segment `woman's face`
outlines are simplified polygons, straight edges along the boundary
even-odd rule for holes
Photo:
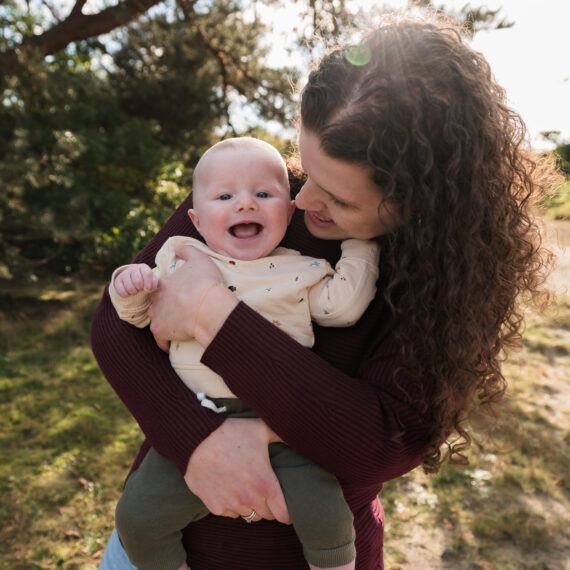
[[[303,169],[308,177],[306,182],[297,196],[295,201],[298,208],[305,210],[304,219],[309,232],[318,238],[339,240],[349,238],[368,239],[391,232],[401,224],[400,209],[396,204],[383,200],[380,188],[371,180],[371,168],[329,157],[322,150],[318,136],[308,130],[301,128],[299,139],[299,147]]]

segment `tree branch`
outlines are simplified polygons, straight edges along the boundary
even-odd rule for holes
[[[222,100],[227,123],[235,136],[235,130],[231,122],[229,108],[228,85],[229,87],[228,76],[228,70],[226,65],[225,56],[226,55],[224,51],[213,46],[203,30],[201,26],[197,26],[197,33],[206,48],[218,61],[222,78]]]
[[[45,0],[42,0],[41,4],[46,7],[49,11],[54,19],[59,23],[62,19],[60,15],[53,5],[52,5]]]
[[[123,0],[114,6],[107,8],[96,14],[85,15],[81,12],[87,0],[77,0],[68,17],[40,35],[27,38],[18,46],[8,51],[0,53],[0,83],[5,81],[7,77],[24,73],[26,69],[25,55],[28,50],[34,50],[44,57],[55,53],[63,49],[73,42],[87,39],[101,35],[128,24],[143,14],[151,7],[162,2],[162,0]]]
[[[77,0],[70,14],[70,16],[76,16],[82,13],[83,6],[86,4],[86,0]]]
[[[85,0],[78,0],[67,18],[42,34],[32,38],[28,41],[40,49],[44,56],[58,52],[72,42],[86,39],[108,33],[117,28],[128,24],[143,14],[154,5],[159,4],[163,0],[125,0],[114,6],[106,9],[96,14],[84,15],[81,10],[85,4]]]

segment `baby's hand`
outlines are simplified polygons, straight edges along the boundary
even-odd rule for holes
[[[153,291],[158,287],[158,279],[148,265],[144,264],[132,264],[127,267],[116,276],[114,282],[115,291],[122,297],[127,297],[135,294],[142,290]]]

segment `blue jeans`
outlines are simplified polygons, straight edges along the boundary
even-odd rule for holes
[[[101,562],[99,566],[99,570],[136,570],[135,566],[131,564],[125,551],[120,541],[116,529],[114,529],[105,549]]]

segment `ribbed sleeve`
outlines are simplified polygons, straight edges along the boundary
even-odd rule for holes
[[[378,570],[382,568],[383,512],[377,496],[383,482],[403,474],[419,463],[428,429],[404,393],[413,398],[415,388],[403,377],[393,377],[398,365],[399,348],[394,339],[392,317],[380,290],[361,319],[351,328],[314,327],[315,343],[313,349],[304,348],[242,302],[236,307],[206,351],[201,361],[222,376],[232,391],[249,403],[286,442],[339,476],[346,499],[355,515],[357,570]],[[119,320],[106,291],[93,318],[92,349],[107,379],[138,422],[147,438],[137,460],[144,455],[149,444],[176,463],[182,473],[195,447],[222,423],[224,418],[201,407],[170,366],[168,356],[157,347],[148,329],[137,329]],[[305,570],[307,566],[293,528],[270,521],[247,525],[243,520],[209,516],[187,527],[182,535],[192,570],[266,570],[270,569]],[[340,255],[339,243],[318,240],[306,232],[302,212],[296,212],[283,246],[335,263]],[[186,213],[191,204],[187,199],[135,261],[153,265],[158,248],[172,235],[198,236]]]
[[[364,341],[360,352],[358,343],[343,343],[346,330],[337,335],[329,334],[329,344],[336,339],[337,361],[353,362],[352,374],[340,370],[311,350],[305,349],[249,308],[245,303],[239,303],[204,354],[202,362],[222,376],[233,392],[251,405],[288,444],[326,467],[348,484],[365,485],[386,481],[406,472],[418,463],[419,454],[425,445],[426,425],[395,384],[393,374],[398,358],[397,347],[387,333],[389,322],[378,327],[385,340],[372,352],[367,353]],[[378,302],[368,310],[374,314],[382,312]],[[356,351],[356,358],[348,359],[347,350]],[[341,330],[321,328],[317,332]],[[359,326],[366,328],[366,321]]]
[[[172,368],[167,354],[158,348],[149,329],[139,329],[121,321],[112,305],[107,288],[93,318],[91,334],[92,350],[104,375],[123,402],[134,416],[151,445],[160,453],[174,461],[183,474],[190,456],[197,445],[222,423],[223,419],[201,407],[193,395],[178,377]],[[186,213],[191,204],[188,199],[175,213],[161,231],[137,257],[135,262],[153,265],[156,253],[169,236],[179,234],[199,237],[193,229]]]

